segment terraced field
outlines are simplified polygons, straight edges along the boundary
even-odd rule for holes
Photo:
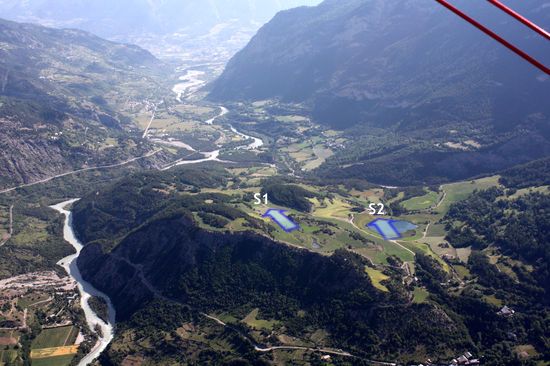
[[[78,351],[79,346],[74,344],[79,332],[78,328],[70,326],[44,329],[32,343],[30,356],[32,360],[32,365],[53,366],[62,366],[69,365]]]
[[[74,358],[74,354],[69,354],[71,355],[59,356],[45,358],[35,359],[32,362],[32,366],[69,366]]]

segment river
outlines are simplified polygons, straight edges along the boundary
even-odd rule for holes
[[[180,77],[179,80],[183,82],[177,84],[173,87],[172,91],[177,94],[177,98],[178,102],[183,103],[182,97],[187,98],[193,94],[206,84],[207,82],[198,78],[206,73],[198,70],[187,70],[186,75]]]
[[[181,159],[167,165],[159,170],[165,171],[177,166],[196,164],[212,161],[224,162],[218,159],[220,154],[220,149],[214,151],[206,152],[198,151],[190,145],[176,139],[170,138],[165,140],[158,138],[152,138],[151,141],[159,144],[183,148],[192,152],[196,152],[203,155],[203,158],[192,160]],[[176,98],[179,103],[183,103],[184,99],[188,98],[197,92],[207,82],[199,78],[206,73],[202,71],[189,69],[184,76],[178,78],[186,82],[176,84],[172,90],[177,96]],[[236,150],[256,150],[265,144],[262,139],[247,135],[235,129],[233,126],[229,125],[231,131],[247,140],[254,140],[250,144],[237,147]],[[220,111],[217,115],[203,122],[211,126],[219,118],[229,113],[229,110],[223,106],[219,106]],[[147,130],[144,134],[144,138],[147,137]],[[154,114],[152,118],[154,119]]]
[[[83,246],[77,239],[72,226],[72,212],[65,209],[68,206],[78,201],[78,199],[72,199],[50,207],[65,216],[63,232],[64,239],[72,245],[75,249],[77,253],[67,256],[58,262],[77,283],[81,299],[81,305],[89,329],[95,332],[96,327],[100,328],[102,333],[99,337],[97,342],[89,354],[88,354],[79,362],[78,366],[85,366],[91,364],[107,347],[114,337],[114,330],[116,314],[115,309],[109,297],[95,288],[95,287],[83,279],[77,264],[77,259],[81,252]],[[91,308],[88,301],[93,296],[102,298],[108,303],[109,322],[105,323]]]
[[[87,366],[100,356],[114,338],[114,329],[116,322],[116,311],[109,297],[84,280],[77,265],[77,259],[81,252],[83,246],[76,237],[72,225],[72,212],[64,208],[78,201],[78,199],[72,199],[50,207],[65,216],[63,232],[64,239],[75,248],[76,253],[68,256],[58,262],[77,283],[81,299],[81,305],[89,330],[94,331],[98,326],[101,330],[97,343],[89,353],[79,362],[78,366]],[[186,81],[176,85],[173,90],[177,95],[177,101],[182,102],[181,98],[194,93],[204,82],[198,79],[201,73],[191,70],[181,79]],[[179,160],[162,169],[167,170],[176,166],[194,164],[210,161],[219,161],[220,149],[210,152],[200,152],[205,158],[194,160]],[[89,299],[94,296],[104,299],[108,305],[109,321],[105,322],[93,311],[89,304]],[[231,131],[248,140],[254,140],[251,144],[240,146],[235,149],[255,150],[264,145],[263,140],[240,132],[230,125]],[[153,139],[158,143],[181,147],[193,151],[197,151],[190,146],[174,139],[165,141]],[[230,112],[227,108],[220,106],[220,113],[213,118],[205,121],[205,124],[213,124],[215,120]]]
[[[253,141],[251,144],[237,147],[237,150],[256,150],[264,145],[264,144],[263,140],[252,136],[247,135],[237,130],[231,125],[230,124],[230,128],[232,132],[248,140],[252,139]]]
[[[179,83],[174,86],[173,91],[177,96],[176,98],[179,103],[183,103],[183,99],[190,97],[197,92],[200,88],[206,84],[206,81],[201,79],[200,77],[205,75],[205,72],[197,70],[187,69],[185,75],[178,79],[186,81],[183,83]],[[254,140],[251,144],[242,146],[235,148],[238,150],[255,150],[265,145],[262,139],[247,135],[237,130],[231,125],[229,125],[231,131],[247,140]],[[213,160],[216,160],[219,154],[219,150],[216,152],[202,153],[207,158],[192,162],[185,162],[188,164]],[[204,123],[208,125],[211,125],[219,118],[229,113],[229,110],[223,106],[219,106],[220,110],[219,114]],[[192,147],[190,151],[195,151]],[[217,157],[212,158],[213,154]]]

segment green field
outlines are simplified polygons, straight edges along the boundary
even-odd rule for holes
[[[441,213],[446,213],[449,209],[452,203],[464,200],[476,190],[482,190],[499,185],[499,180],[500,176],[493,176],[476,180],[443,185],[442,190],[446,193],[446,197],[440,206],[437,211]]]
[[[446,225],[440,224],[431,224],[428,231],[427,236],[434,237],[443,237],[446,235],[445,226]]]
[[[308,224],[298,219],[297,221],[302,223],[301,229],[288,233],[272,223],[269,223],[276,229],[272,233],[274,239],[297,246],[325,253],[331,253],[336,250],[347,246],[356,247],[360,247],[364,246],[363,242],[353,238],[349,235],[356,230],[350,225],[343,222],[337,224],[341,227],[336,227],[325,224],[321,221],[315,222]],[[317,232],[324,227],[332,233]],[[314,248],[314,241],[321,247],[319,248]]]
[[[425,302],[429,295],[429,293],[426,289],[417,287],[415,287],[413,294],[413,302],[419,304],[417,303],[421,303]]]
[[[531,187],[517,190],[514,194],[507,197],[505,198],[511,200],[516,199],[524,195],[537,192],[538,193],[546,194],[550,194],[550,186],[542,186],[538,187]]]
[[[321,145],[320,145],[313,147],[313,153],[316,157],[316,159],[310,161],[305,164],[304,169],[308,171],[311,170],[315,169],[322,165],[328,158],[334,155],[334,154],[331,149],[326,148]]]
[[[242,321],[249,326],[254,329],[259,330],[265,329],[266,330],[272,330],[273,328],[277,323],[276,321],[273,321],[258,319],[259,309],[257,308],[253,310],[242,320]]]
[[[439,193],[431,191],[426,194],[422,196],[412,198],[401,203],[406,210],[413,211],[424,210],[436,206],[438,202],[440,197]]]
[[[71,326],[62,327],[49,329],[44,329],[32,343],[32,349],[40,349],[54,347],[59,347],[73,344],[77,336],[78,332],[77,328]]]
[[[455,270],[462,280],[463,280],[466,278],[471,276],[471,274],[468,268],[462,265],[453,265],[454,270]]]
[[[503,301],[495,297],[495,295],[490,295],[488,296],[483,296],[483,300],[490,304],[491,304],[497,307],[501,307],[504,305]]]
[[[387,258],[390,256],[396,256],[404,262],[414,262],[414,254],[399,244],[389,241],[384,240],[375,232],[370,229],[363,226],[366,221],[372,220],[372,216],[368,215],[358,215],[359,220],[355,220],[356,224],[359,227],[359,231],[363,234],[365,234],[369,241],[373,241],[373,245],[370,245],[366,248],[362,248],[356,249],[356,252],[369,258],[376,264],[388,265]],[[342,225],[350,225],[346,223],[342,223]]]
[[[284,116],[276,116],[275,118],[276,120],[281,122],[288,123],[302,122],[307,121],[307,118],[303,116],[295,115],[286,115]]]
[[[13,364],[16,360],[18,356],[18,354],[17,350],[0,350],[0,365],[9,364]]]
[[[457,255],[460,260],[465,263],[467,263],[471,254],[472,250],[471,247],[468,247],[464,248],[460,248],[456,249]]]
[[[534,346],[529,344],[525,344],[527,345],[518,345],[514,350],[518,353],[525,353],[530,357],[535,357],[539,355]],[[538,364],[548,366],[549,364],[548,362],[542,361]]]
[[[28,295],[18,299],[17,305],[23,309],[27,308],[32,305],[40,302],[48,300],[50,296],[46,294],[37,294],[35,295]]]
[[[74,355],[65,355],[67,356],[62,356],[54,357],[39,359],[33,359],[31,365],[34,366],[66,366],[70,365],[74,357]]]
[[[313,216],[324,218],[338,218],[346,220],[348,219],[351,207],[343,198],[338,197],[331,200],[329,199],[325,199],[321,202],[316,198],[310,199],[314,206]]]
[[[48,223],[44,221],[35,218],[29,217],[26,221],[23,229],[19,232],[15,232],[13,237],[12,242],[18,245],[24,246],[28,246],[37,242],[46,240],[49,236],[47,229]]]
[[[388,288],[382,284],[380,283],[390,278],[386,275],[380,271],[376,269],[370,267],[366,267],[365,270],[366,272],[369,276],[372,282],[373,286],[380,290],[385,292],[389,292]]]
[[[430,256],[440,263],[443,269],[448,273],[450,272],[450,268],[448,264],[439,257],[431,248],[428,244],[421,243],[417,242],[406,242],[403,241],[399,243],[410,249],[415,252]]]

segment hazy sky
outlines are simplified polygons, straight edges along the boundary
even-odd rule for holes
[[[0,18],[18,21],[42,24],[46,26],[64,28],[78,28],[112,40],[137,44],[148,49],[158,56],[162,56],[167,53],[186,53],[204,50],[218,55],[220,46],[228,52],[227,57],[244,46],[260,26],[269,21],[278,11],[304,5],[318,5],[322,0],[0,0]]]
[[[151,31],[155,32],[172,31],[178,28],[213,25],[214,23],[237,18],[244,22],[254,21],[264,23],[274,16],[277,11],[303,5],[317,5],[322,0],[115,0],[0,0],[0,17],[16,20],[41,22],[42,24],[64,26],[77,26],[104,35],[111,32]]]

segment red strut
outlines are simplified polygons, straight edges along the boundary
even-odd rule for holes
[[[435,0],[445,7],[457,15],[477,28],[521,57],[545,73],[550,75],[550,69],[536,59],[520,49],[503,38],[488,28],[483,25],[460,10],[445,0]]]
[[[490,3],[506,13],[522,23],[547,39],[550,40],[550,33],[544,29],[523,16],[507,6],[497,0],[486,0]]]

